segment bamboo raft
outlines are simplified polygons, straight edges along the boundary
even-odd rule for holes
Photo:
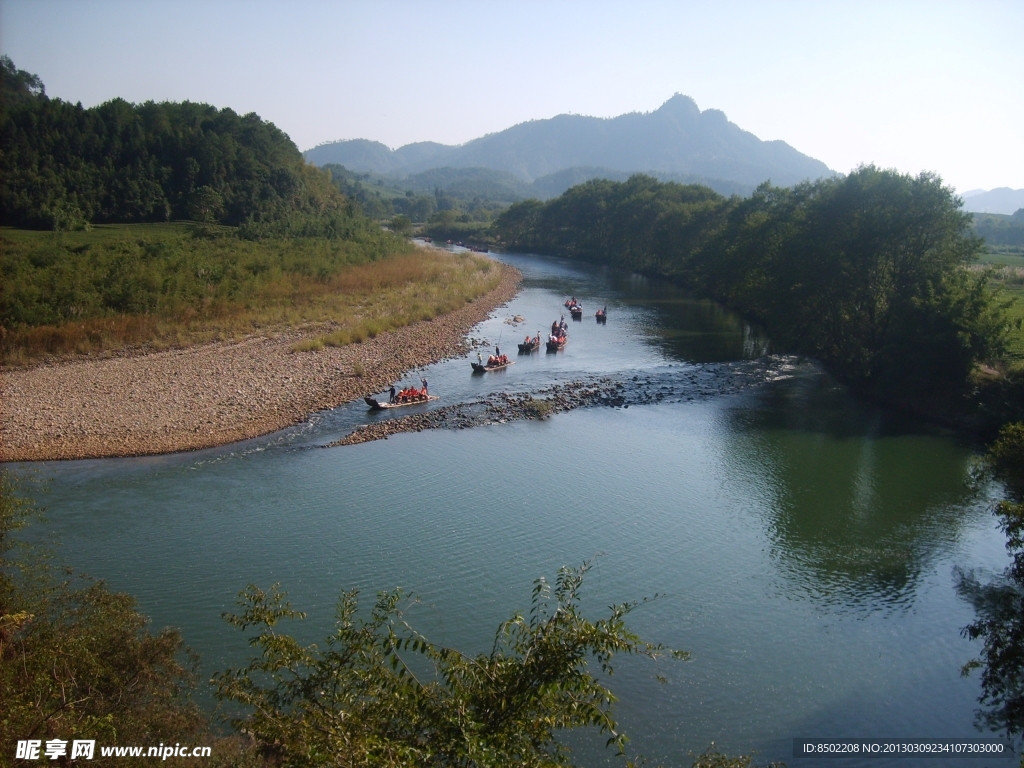
[[[364,400],[371,409],[378,410],[388,409],[423,404],[438,400],[439,396],[429,394],[426,398],[397,403],[381,402],[369,396],[365,396]]]
[[[503,369],[515,363],[515,361],[509,360],[508,362],[497,365],[488,365],[475,362],[471,363],[474,373],[485,373]]]

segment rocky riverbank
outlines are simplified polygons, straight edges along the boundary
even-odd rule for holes
[[[134,356],[55,363],[26,370],[4,371],[0,380],[3,414],[0,423],[0,461],[23,461],[145,455],[201,449],[260,436],[305,420],[310,414],[388,387],[408,370],[466,352],[465,334],[497,307],[509,302],[517,293],[521,276],[516,269],[500,264],[504,274],[497,288],[461,309],[430,321],[417,323],[358,344],[299,353],[291,352],[296,342],[324,334],[324,328],[305,328],[192,348]]]
[[[435,408],[427,412],[383,420],[360,427],[345,437],[324,447],[337,447],[384,439],[396,434],[434,429],[459,429],[547,416],[589,406],[627,407],[634,405],[693,401],[737,393],[752,387],[792,376],[800,363],[794,356],[773,355],[751,360],[690,366],[673,366],[668,370],[639,374],[623,378],[609,376],[571,381],[532,392],[497,392],[481,400]]]

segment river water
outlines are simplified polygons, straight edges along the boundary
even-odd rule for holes
[[[709,746],[801,766],[814,762],[791,757],[794,737],[976,738],[977,677],[962,678],[959,669],[980,649],[960,635],[974,611],[955,591],[957,568],[996,572],[1007,563],[1002,536],[990,511],[997,489],[971,482],[972,449],[947,433],[859,402],[811,364],[798,361],[784,378],[736,394],[717,395],[705,386],[691,400],[625,408],[593,407],[537,421],[413,433],[351,447],[322,449],[358,425],[395,414],[368,414],[361,402],[315,415],[309,423],[260,439],[208,451],[159,457],[38,464],[25,469],[50,482],[41,500],[64,561],[136,596],[156,627],[178,626],[208,673],[245,662],[245,638],[218,618],[246,585],[279,583],[309,616],[294,632],[308,642],[327,634],[335,599],[344,589],[360,588],[368,602],[376,591],[401,586],[421,597],[408,619],[429,638],[472,653],[488,649],[498,623],[529,604],[532,580],[597,556],[584,588],[594,618],[610,603],[661,594],[631,616],[631,626],[644,638],[692,652],[691,662],[623,659],[610,682],[631,748],[656,763],[680,765]],[[561,353],[521,357],[505,372],[473,376],[466,356],[410,374],[409,383],[426,374],[440,406],[502,390],[528,391],[582,376],[673,376],[760,355],[767,343],[734,316],[657,281],[537,256],[505,255],[525,276],[522,293],[471,333],[510,352],[526,333],[545,332],[569,294],[583,301],[587,319],[571,324],[569,345]],[[597,734],[571,736],[583,764],[613,762]],[[592,312],[607,304],[608,325],[596,325]],[[503,321],[515,314],[527,319],[516,328]]]

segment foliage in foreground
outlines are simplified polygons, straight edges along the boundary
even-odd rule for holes
[[[277,629],[281,619],[298,617],[275,587],[268,594],[252,587],[242,594],[242,615],[226,617],[239,629],[258,628],[250,642],[260,653],[247,668],[225,672],[213,680],[220,697],[245,706],[252,714],[236,719],[236,735],[218,734],[190,697],[195,677],[181,660],[188,655],[177,630],[150,632],[132,597],[110,592],[104,585],[52,567],[48,549],[26,544],[16,535],[37,512],[22,483],[0,468],[0,766],[12,765],[18,739],[96,739],[96,751],[89,765],[123,764],[125,758],[103,757],[100,746],[176,744],[212,746],[212,756],[201,761],[208,767],[461,765],[476,766],[570,765],[569,752],[554,741],[559,731],[582,726],[596,727],[621,754],[627,741],[613,718],[614,695],[588,668],[592,664],[609,676],[615,654],[688,656],[638,639],[623,622],[639,602],[612,607],[607,617],[592,623],[579,614],[579,594],[587,567],[560,570],[553,597],[545,580],[536,581],[530,614],[514,616],[497,630],[492,652],[472,658],[429,642],[402,621],[400,592],[381,593],[369,618],[358,617],[355,591],[341,596],[336,627],[323,649],[301,645]],[[751,758],[723,756],[713,745],[692,764],[701,768],[750,768]],[[194,764],[196,759],[172,757],[161,761],[170,766]]]
[[[987,462],[997,476],[1005,482],[1010,497],[997,505],[996,512],[1007,539],[1007,550],[1011,556],[1011,563],[999,578],[983,584],[972,574],[962,574],[958,587],[961,593],[974,604],[977,619],[962,631],[967,638],[984,642],[980,658],[964,666],[964,675],[981,667],[982,709],[978,714],[979,723],[991,729],[1018,736],[1024,735],[1024,422],[1006,425],[988,452]]]
[[[639,603],[612,606],[608,616],[593,623],[580,614],[580,591],[588,563],[577,569],[561,568],[553,593],[544,579],[536,581],[529,615],[517,614],[498,628],[491,653],[470,657],[430,642],[402,620],[402,592],[381,593],[368,620],[357,617],[357,592],[345,593],[338,602],[335,629],[323,648],[302,645],[276,628],[281,619],[302,618],[274,587],[268,593],[252,586],[240,597],[241,614],[225,617],[238,629],[257,628],[250,642],[260,652],[248,667],[223,673],[215,679],[219,697],[245,705],[252,713],[233,724],[254,736],[264,752],[287,766],[368,765],[432,765],[521,766],[570,765],[568,750],[555,741],[558,731],[585,726],[596,727],[621,754],[627,741],[613,718],[614,695],[591,670],[590,664],[609,675],[615,654],[638,654],[654,658],[664,653],[683,659],[687,654],[645,642],[628,630],[624,619]]]
[[[0,723],[0,765],[12,758],[17,739],[94,739],[107,744],[150,744],[183,742],[193,736],[197,743],[210,743],[202,714],[186,695],[192,684],[192,674],[181,662],[182,640],[176,629],[151,633],[132,596],[110,592],[102,582],[90,581],[50,567],[45,554],[12,539],[36,511],[6,471],[0,472]],[[96,754],[96,763],[113,762]]]

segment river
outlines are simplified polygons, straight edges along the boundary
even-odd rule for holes
[[[136,596],[156,627],[177,626],[202,660],[204,674],[241,664],[249,652],[242,636],[219,619],[245,585],[278,583],[310,618],[294,629],[307,642],[327,634],[335,598],[354,586],[369,600],[376,591],[401,586],[422,599],[408,619],[432,640],[472,652],[487,650],[499,622],[528,607],[533,579],[595,557],[584,592],[595,619],[604,606],[657,593],[663,596],[631,615],[631,626],[645,638],[693,653],[691,662],[621,659],[609,684],[620,698],[617,711],[631,748],[656,764],[681,765],[708,746],[801,766],[814,763],[791,757],[794,737],[973,738],[979,676],[961,678],[960,667],[981,649],[960,635],[975,614],[955,590],[956,568],[998,571],[1008,562],[991,507],[997,489],[971,481],[972,447],[934,427],[858,402],[811,363],[796,361],[784,378],[731,395],[702,390],[658,405],[585,408],[541,420],[413,433],[351,447],[321,448],[363,423],[396,414],[369,414],[362,402],[314,415],[306,424],[256,440],[201,452],[157,457],[46,463],[25,468],[50,482],[41,499],[63,561]],[[539,256],[503,255],[525,273],[522,293],[471,333],[511,353],[525,334],[544,333],[570,294],[583,301],[586,319],[572,324],[565,351],[521,357],[504,372],[473,376],[467,358],[442,362],[409,376],[427,375],[440,406],[505,390],[532,391],[581,376],[672,377],[761,355],[767,343],[733,315],[657,281]],[[570,737],[584,765],[613,762],[596,734]],[[841,760],[831,765],[886,765],[886,760]],[[592,310],[608,305],[608,324],[596,325]],[[524,326],[505,323],[514,314],[527,318]],[[938,764],[904,759],[891,765]]]

